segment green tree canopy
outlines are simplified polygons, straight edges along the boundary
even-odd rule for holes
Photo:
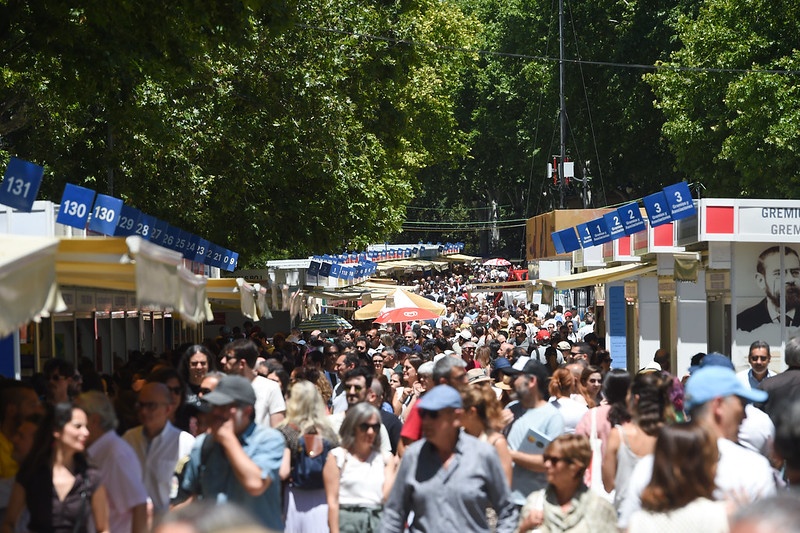
[[[798,84],[799,65],[797,29],[800,22],[800,9],[795,2],[765,1],[706,0],[696,15],[688,14],[678,18],[675,28],[681,45],[663,65],[663,69],[647,77],[657,97],[656,104],[664,113],[666,120],[663,130],[675,154],[681,170],[691,180],[703,183],[709,196],[728,196],[794,198],[800,181],[800,124]]]
[[[466,153],[464,138],[456,132],[451,95],[464,62],[442,57],[434,46],[409,46],[410,41],[470,48],[474,22],[446,1],[420,0],[397,2],[185,2],[175,6],[147,1],[118,5],[96,2],[80,10],[0,0],[8,46],[0,91],[0,150],[47,166],[44,196],[57,202],[66,181],[116,195],[148,213],[241,253],[245,264],[256,264],[266,257],[292,257],[361,247],[396,232],[405,217],[404,207],[414,195],[419,170]]]

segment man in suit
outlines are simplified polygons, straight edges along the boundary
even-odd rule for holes
[[[781,247],[776,245],[764,250],[760,255],[757,262],[755,279],[759,287],[765,291],[765,298],[757,304],[740,312],[737,316],[737,329],[749,332],[768,324],[784,324],[788,326],[800,327],[800,258],[796,250],[784,246],[783,263],[783,270],[781,266]],[[781,303],[782,293],[785,297],[786,317],[781,317]],[[785,274],[784,285],[780,284],[782,269]]]

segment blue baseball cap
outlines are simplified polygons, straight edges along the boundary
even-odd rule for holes
[[[448,408],[460,409],[463,406],[460,394],[456,389],[448,385],[443,384],[435,387],[422,396],[418,404],[419,409],[430,411],[437,411]]]
[[[711,400],[718,397],[737,396],[749,402],[763,402],[767,400],[768,396],[767,392],[756,389],[749,389],[738,379],[734,370],[725,366],[710,365],[701,367],[690,376],[686,384],[685,391],[686,408],[690,410]]]
[[[699,365],[691,366],[689,370],[690,375],[701,368],[704,368],[710,366],[718,366],[728,368],[732,370],[736,370],[730,358],[720,353],[713,352],[704,356],[701,360]]]

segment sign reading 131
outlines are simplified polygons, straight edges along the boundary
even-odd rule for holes
[[[56,222],[81,229],[85,229],[93,202],[95,195],[95,191],[79,186],[71,184],[67,184],[64,190]]]
[[[0,203],[21,211],[30,212],[37,195],[42,179],[44,170],[41,166],[16,158],[12,157],[7,167],[2,184],[0,184]]]

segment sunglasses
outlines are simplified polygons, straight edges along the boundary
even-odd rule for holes
[[[767,361],[769,358],[769,356],[750,356],[750,359],[756,361]]]
[[[545,463],[549,462],[553,464],[554,466],[558,464],[558,462],[562,461],[568,464],[572,464],[572,460],[567,458],[547,455],[543,455],[543,460]]]
[[[355,389],[356,392],[360,392],[364,387],[360,385],[354,384],[349,385],[345,384],[345,389],[348,390]]]
[[[378,433],[380,430],[381,423],[370,424],[366,422],[364,422],[358,425],[359,429],[363,432],[367,432],[370,429],[374,430],[373,431],[373,432]]]

